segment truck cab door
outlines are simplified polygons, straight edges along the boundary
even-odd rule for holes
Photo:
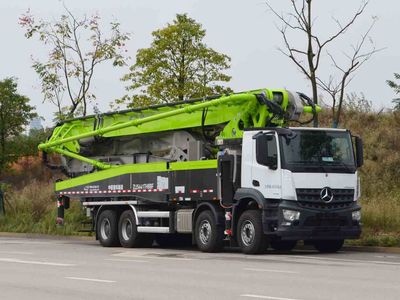
[[[267,133],[259,132],[253,136],[253,151],[251,169],[251,187],[258,190],[263,194],[265,198],[274,199],[281,199],[282,194],[281,175],[281,171],[279,150],[279,146],[276,133],[275,132]]]

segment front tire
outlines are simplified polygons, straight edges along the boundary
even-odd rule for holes
[[[261,213],[259,210],[247,210],[240,216],[238,224],[237,235],[237,239],[238,243],[241,248],[242,252],[248,254],[255,254],[265,252],[267,248],[267,238],[264,233],[262,224]]]
[[[119,241],[118,238],[118,224],[117,219],[118,217],[116,211],[112,210],[105,210],[101,212],[101,213],[98,219],[97,226],[96,225],[97,236],[99,241],[102,246],[107,247],[117,246]]]
[[[136,219],[133,210],[125,210],[121,215],[119,221],[118,230],[119,240],[122,246],[126,248],[139,247],[151,247],[153,240],[152,236],[147,234],[139,233],[137,232],[137,228]]]
[[[211,211],[207,211],[200,212],[200,214],[196,220],[195,227],[195,238],[197,246],[201,251],[206,252],[216,252],[220,251],[223,247],[223,240],[224,236],[223,227],[217,225],[214,216]]]
[[[334,253],[338,251],[342,248],[344,241],[345,240],[341,239],[339,240],[318,240],[313,242],[314,247],[320,252],[323,253]]]

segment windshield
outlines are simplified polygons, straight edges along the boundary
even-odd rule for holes
[[[337,172],[354,173],[356,169],[354,159],[352,143],[350,134],[344,131],[340,131],[300,130],[293,130],[294,135],[290,136],[284,135],[280,135],[280,142],[282,154],[282,166],[286,169],[299,172]]]

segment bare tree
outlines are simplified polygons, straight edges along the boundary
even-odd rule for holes
[[[292,60],[311,83],[312,91],[312,98],[315,104],[318,104],[318,85],[319,81],[317,72],[321,64],[321,56],[325,48],[348,30],[363,13],[370,0],[362,0],[360,6],[349,20],[343,24],[334,18],[335,23],[338,25],[338,29],[323,39],[314,32],[315,19],[312,8],[313,0],[289,0],[292,11],[285,13],[280,13],[270,4],[271,0],[267,0],[266,4],[279,21],[281,23],[277,27],[282,36],[284,44],[284,48],[279,48],[280,52]],[[289,32],[299,34],[307,40],[306,47],[295,47],[293,42],[289,38]],[[318,120],[316,116],[314,119],[314,126],[318,127]]]
[[[332,126],[336,128],[339,124],[343,103],[345,96],[345,90],[348,85],[354,78],[354,73],[375,53],[381,50],[376,48],[373,41],[369,37],[369,35],[376,22],[376,17],[374,17],[370,27],[361,36],[360,40],[355,44],[351,45],[351,53],[342,52],[344,56],[348,61],[346,66],[342,66],[334,56],[329,51],[327,53],[334,67],[339,71],[340,75],[337,79],[330,75],[329,80],[324,80],[317,76],[317,85],[331,96],[332,102],[332,112],[333,122]],[[370,49],[363,51],[363,50],[367,41],[370,41]]]

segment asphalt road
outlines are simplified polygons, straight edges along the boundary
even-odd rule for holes
[[[42,299],[212,299],[262,299],[285,300],[340,299],[400,299],[400,254],[342,252],[334,254],[320,254],[314,251],[294,251],[290,253],[281,253],[271,252],[263,255],[249,256],[240,253],[234,249],[229,249],[223,253],[213,254],[202,253],[192,249],[167,249],[153,248],[143,249],[103,248],[93,241],[87,241],[0,237],[0,299]]]

